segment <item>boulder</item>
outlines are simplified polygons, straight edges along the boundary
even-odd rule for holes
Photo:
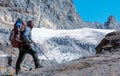
[[[113,32],[112,32],[106,35],[104,39],[103,37],[103,39],[98,45],[96,48],[97,53],[98,53],[106,51],[112,52],[119,51],[120,49],[120,31],[115,31]]]
[[[10,76],[8,75],[12,76],[14,74],[15,70],[11,67],[12,58],[13,57],[0,51],[0,76],[6,76],[6,75]]]

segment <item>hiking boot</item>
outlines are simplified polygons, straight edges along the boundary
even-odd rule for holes
[[[16,74],[17,76],[20,71],[20,69],[16,69],[16,73],[15,71]]]
[[[38,66],[36,66],[35,69],[44,67],[40,65]]]

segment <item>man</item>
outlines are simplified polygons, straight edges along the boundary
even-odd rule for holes
[[[32,54],[33,60],[34,58],[35,68],[39,68],[43,66],[40,66],[37,52],[35,49],[34,44],[31,38],[31,33],[33,26],[34,26],[33,21],[31,21],[31,20],[27,22],[27,25],[24,31],[20,33],[23,34],[21,36],[23,43],[23,44],[19,49],[19,54],[16,64],[16,73],[17,75],[20,70],[20,65],[22,62],[24,58],[26,53],[29,53],[31,56]]]

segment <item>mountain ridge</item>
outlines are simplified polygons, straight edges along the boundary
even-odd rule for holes
[[[22,18],[25,21],[27,21],[31,19],[34,19],[36,25],[34,26],[39,27],[43,27],[53,29],[75,29],[85,27],[95,28],[104,29],[118,29],[116,28],[119,27],[119,23],[115,21],[114,21],[113,20],[114,24],[110,25],[112,21],[110,18],[111,17],[115,17],[111,15],[108,19],[104,24],[102,24],[98,22],[91,22],[83,21],[78,14],[73,4],[72,0],[63,0],[59,1],[50,0],[52,1],[44,0],[33,0],[35,1],[27,0],[19,0],[21,1],[15,0],[1,0],[0,3],[1,11],[0,9],[1,16],[0,21],[6,23],[4,24],[12,27],[15,21],[18,17]],[[117,27],[115,27],[112,25],[116,25]],[[115,20],[115,18],[113,19]],[[6,24],[7,23],[9,24]]]

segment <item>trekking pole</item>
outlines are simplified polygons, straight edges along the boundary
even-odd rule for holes
[[[37,48],[41,51],[46,58],[46,59],[50,61],[50,59],[44,54],[36,43],[32,41]]]

